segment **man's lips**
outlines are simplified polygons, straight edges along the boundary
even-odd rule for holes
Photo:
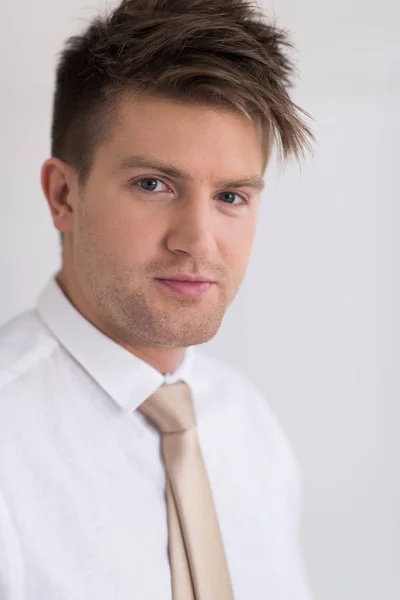
[[[174,280],[162,279],[155,279],[163,288],[168,290],[178,295],[190,298],[196,298],[201,296],[208,292],[210,288],[214,285],[213,282],[204,282],[200,281],[196,282]]]

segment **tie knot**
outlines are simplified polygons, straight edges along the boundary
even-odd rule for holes
[[[147,399],[141,404],[138,408],[154,425],[161,433],[169,433],[182,432],[196,425],[196,420],[190,387],[183,381],[176,382],[178,383],[168,385],[164,384],[159,388]]]

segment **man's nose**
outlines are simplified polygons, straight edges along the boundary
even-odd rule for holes
[[[217,248],[216,238],[217,210],[215,206],[215,201],[203,195],[185,200],[174,206],[171,218],[167,242],[168,249],[172,252],[180,251],[185,252],[196,258],[202,258],[209,259],[215,256]]]

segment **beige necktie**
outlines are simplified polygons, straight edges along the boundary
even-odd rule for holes
[[[180,381],[171,385],[163,385],[138,408],[160,432],[162,448],[166,470],[166,492],[169,535],[169,552],[171,571],[173,600],[233,600],[233,596],[225,554],[209,481],[196,430],[196,420],[190,388],[186,383]]]

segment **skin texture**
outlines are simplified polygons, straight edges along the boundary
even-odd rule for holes
[[[146,95],[130,97],[122,95],[118,104],[116,121],[109,139],[97,149],[91,171],[83,189],[79,189],[77,174],[70,165],[52,156],[43,164],[41,174],[42,187],[50,208],[54,225],[58,231],[64,232],[63,261],[57,279],[64,292],[80,313],[106,335],[164,374],[174,372],[183,359],[185,347],[207,342],[216,335],[228,306],[232,303],[244,277],[253,242],[261,191],[247,187],[232,189],[220,186],[221,180],[236,180],[251,176],[263,177],[264,161],[260,129],[253,121],[233,112]],[[204,296],[190,299],[176,295],[155,282],[154,278],[179,272],[208,275],[215,283]],[[114,167],[121,158],[132,155],[145,156],[155,161],[171,164],[187,174],[190,179],[183,180],[168,176],[155,168],[119,170]]]

